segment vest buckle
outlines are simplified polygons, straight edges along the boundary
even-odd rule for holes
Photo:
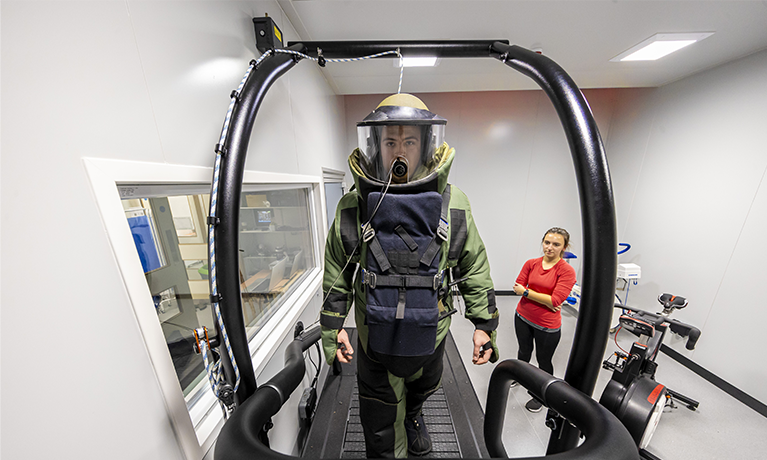
[[[433,282],[433,289],[437,292],[440,288],[441,283],[442,285],[442,280],[444,272],[445,271],[441,271],[434,275]]]
[[[448,222],[444,219],[440,217],[440,221],[438,225],[437,232],[436,232],[440,239],[441,239],[446,242],[448,239],[448,230],[449,226]]]
[[[376,274],[368,270],[363,269],[362,276],[363,274],[363,284],[369,285],[371,289],[375,289],[376,285]]]
[[[375,231],[370,224],[371,223],[367,223],[363,228],[363,242],[367,243],[371,241],[375,236]]]

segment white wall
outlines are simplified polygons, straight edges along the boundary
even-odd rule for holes
[[[182,458],[163,400],[86,176],[82,157],[92,157],[211,167],[231,90],[236,89],[250,60],[257,56],[251,18],[269,13],[281,28],[287,41],[297,37],[275,1],[253,2],[22,2],[2,1],[2,9],[2,421],[2,457],[7,458],[44,459],[65,457],[131,459]],[[278,81],[267,94],[256,122],[246,169],[321,176],[321,166],[345,170],[343,102],[333,94],[316,66],[303,62]]]
[[[702,366],[761,401],[767,403],[767,372],[758,353],[762,346],[760,325],[767,322],[767,314],[760,304],[759,287],[767,277],[763,262],[763,230],[767,225],[767,130],[767,50],[661,88],[584,90],[606,147],[614,187],[619,241],[632,244],[631,251],[619,257],[619,263],[637,262],[642,268],[642,280],[630,290],[629,305],[657,312],[657,298],[663,291],[689,298],[689,307],[674,316],[702,329],[702,335],[695,352],[686,351],[683,340],[668,338],[666,342]],[[574,254],[583,254],[579,201],[571,158],[562,127],[550,102],[542,91],[438,93],[418,94],[431,110],[448,119],[446,139],[457,151],[450,179],[468,194],[480,232],[487,247],[496,289],[510,290],[524,260],[540,255],[540,240],[545,229],[558,225],[571,231]],[[385,95],[346,97],[347,124],[351,126],[370,112]],[[356,136],[347,134],[347,150],[356,146]]]
[[[674,316],[700,328],[703,334],[694,353],[685,350],[683,341],[666,341],[699,364],[762,402],[767,404],[767,369],[759,355],[763,345],[761,325],[767,322],[767,314],[761,304],[759,287],[767,278],[762,240],[767,217],[767,131],[767,50],[655,90],[624,91],[616,107],[615,122],[607,146],[616,192],[620,240],[634,245],[619,261],[638,263],[642,268],[642,280],[631,290],[629,303],[651,310],[656,308],[658,294],[667,292],[687,297],[690,305]]]

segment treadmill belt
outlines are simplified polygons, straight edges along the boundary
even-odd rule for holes
[[[422,458],[489,458],[482,434],[484,415],[452,337],[448,333],[445,351],[442,385],[438,391],[428,398],[423,407],[424,420],[432,441],[432,451]],[[309,458],[365,458],[365,443],[359,415],[359,404],[356,374],[356,360],[336,367],[337,374],[329,373],[319,400],[315,417],[302,456]],[[356,340],[356,329],[347,329],[352,340]]]
[[[445,394],[444,389],[440,389],[428,398],[423,407],[424,420],[432,441],[432,452],[420,458],[460,458],[461,454],[452,419]],[[363,432],[359,414],[358,390],[355,382],[347,421],[341,458],[366,458]]]

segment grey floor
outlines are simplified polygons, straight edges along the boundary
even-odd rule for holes
[[[693,412],[680,405],[675,409],[666,409],[647,450],[662,459],[748,459],[767,458],[767,419],[662,353],[657,357],[658,369],[655,379],[670,388],[700,402],[699,410]],[[529,397],[524,387],[512,387],[507,407],[504,430],[504,445],[509,457],[540,456],[545,454],[550,432],[544,425],[545,411],[531,413],[523,408]],[[478,366],[471,364],[471,338],[474,326],[468,321],[455,314],[451,329],[478,397],[484,407],[490,375],[493,369],[493,364]],[[516,358],[517,344],[513,326],[513,316],[519,297],[499,296],[497,300],[502,317],[498,335],[498,342],[502,359]],[[574,313],[565,311],[563,315],[562,339],[554,357],[555,376],[563,377],[570,351],[576,320]],[[602,369],[593,394],[597,401],[612,373]],[[618,343],[626,350],[636,337],[627,332],[618,332]],[[617,349],[611,335],[605,354],[606,359]],[[655,306],[638,307],[653,311]]]

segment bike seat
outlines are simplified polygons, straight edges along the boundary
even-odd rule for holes
[[[687,306],[688,302],[685,297],[676,296],[672,294],[664,293],[658,297],[658,301],[663,305],[664,309],[681,309]]]

